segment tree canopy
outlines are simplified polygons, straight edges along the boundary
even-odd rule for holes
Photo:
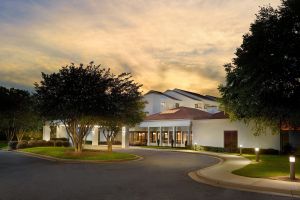
[[[236,51],[235,56],[232,62],[224,65],[227,76],[225,84],[218,87],[222,97],[221,102],[224,107],[226,112],[230,114],[231,118],[248,121],[255,121],[257,126],[256,130],[256,134],[262,132],[266,126],[278,129],[284,123],[292,127],[296,127],[300,125],[300,45],[300,1],[294,0],[283,0],[281,5],[276,9],[269,6],[262,7],[256,17],[255,21],[251,24],[249,32],[244,35],[242,44]]]
[[[102,68],[92,62],[86,66],[82,64],[76,67],[74,63],[61,68],[58,73],[46,74],[42,72],[42,80],[39,84],[35,83],[36,94],[40,111],[48,120],[59,120],[64,124],[77,152],[82,152],[82,147],[83,139],[91,130],[97,124],[117,124],[116,127],[123,125],[132,125],[140,121],[143,107],[141,92],[139,90],[141,86],[132,80],[130,74],[124,73],[117,76],[110,72],[110,69]]]
[[[28,92],[24,90],[16,89],[12,88],[8,89],[0,86],[0,130],[5,133],[8,140],[12,140],[16,136],[18,140],[22,140],[24,133],[29,131],[40,130],[42,122],[38,115],[38,114],[35,110],[35,101],[33,96]]]

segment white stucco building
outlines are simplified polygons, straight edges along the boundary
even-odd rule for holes
[[[143,96],[147,102],[145,109],[147,116],[144,121],[135,127],[127,128],[123,127],[122,132],[116,139],[124,147],[131,145],[151,145],[172,146],[180,147],[197,144],[198,145],[224,148],[227,150],[236,149],[241,145],[245,148],[252,148],[257,147],[265,149],[274,149],[281,150],[280,134],[272,134],[270,130],[259,136],[254,137],[251,124],[249,126],[242,122],[237,121],[233,122],[228,119],[227,115],[219,110],[219,104],[216,97],[205,95],[195,93],[179,89],[174,89],[163,92],[151,90]],[[91,141],[92,145],[98,145],[106,143],[100,126],[95,126],[85,140]],[[63,125],[59,125],[54,132],[55,137],[67,137],[65,129]],[[49,126],[44,126],[44,139],[50,139],[50,131]]]

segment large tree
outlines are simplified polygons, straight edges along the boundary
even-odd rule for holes
[[[133,126],[138,123],[142,121],[145,115],[144,110],[143,112],[145,102],[144,101],[140,89],[141,85],[136,83],[131,79],[131,75],[127,72],[115,77],[111,83],[109,90],[109,102],[108,111],[104,119],[101,120],[100,123],[103,128],[103,133],[107,141],[108,151],[112,151],[112,145],[116,136],[121,130],[122,126]]]
[[[256,128],[255,133],[259,134],[265,130],[265,127],[270,127],[278,130],[283,124],[287,124],[291,127],[297,127],[300,123],[300,19],[300,1],[296,0],[283,0],[281,5],[276,9],[269,6],[262,7],[256,17],[255,21],[251,24],[249,32],[243,36],[243,42],[240,47],[236,50],[235,57],[231,63],[225,65],[225,70],[227,74],[226,83],[218,88],[222,96],[221,101],[226,111],[234,119],[256,122]]]
[[[34,131],[38,131],[41,127],[42,122],[40,118],[35,110],[35,102],[34,98],[28,91],[17,89],[12,88],[8,89],[0,86],[0,130],[5,133],[8,141],[11,141],[15,136],[19,142],[23,137],[26,132]]]
[[[122,100],[121,96],[131,92],[124,90],[119,92],[122,95],[117,95],[115,81],[119,79],[124,75],[116,76],[111,73],[109,69],[101,68],[100,65],[95,65],[92,61],[89,65],[85,66],[81,63],[78,67],[73,64],[65,66],[56,73],[48,74],[42,73],[42,80],[39,84],[35,84],[36,88],[36,93],[40,110],[43,116],[50,121],[57,121],[61,122],[65,125],[67,133],[71,139],[76,152],[81,152],[84,139],[94,126],[102,122],[108,122],[112,123],[123,124],[123,120],[119,122],[120,118],[111,114],[112,112],[121,113],[128,110],[121,110],[117,105],[121,105]],[[132,80],[126,79],[126,84]],[[126,99],[129,100],[128,106],[133,99]],[[130,107],[133,109],[138,109],[138,107]],[[116,100],[113,96],[119,97]],[[133,82],[130,83],[135,86]]]

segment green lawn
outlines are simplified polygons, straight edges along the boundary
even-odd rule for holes
[[[233,171],[233,173],[238,175],[250,177],[266,178],[270,177],[285,176],[289,176],[289,156],[283,155],[260,155],[260,162],[256,163],[255,160],[255,155],[243,155],[244,157],[249,159],[253,162],[243,168]],[[296,176],[300,177],[300,157],[296,157]]]
[[[92,150],[85,150],[81,153],[75,153],[73,148],[68,147],[33,147],[35,148],[31,148],[21,149],[20,151],[32,153],[49,156],[57,158],[65,159],[84,160],[98,160],[102,161],[117,160],[121,160],[132,159],[136,158],[136,156],[132,154],[123,153],[115,152],[100,151]]]
[[[8,142],[6,141],[0,141],[0,149],[7,147]]]

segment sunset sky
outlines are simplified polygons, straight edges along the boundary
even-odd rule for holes
[[[40,80],[41,72],[51,73],[57,72],[59,68],[72,62],[86,64],[92,61],[103,66],[111,68],[114,73],[131,72],[135,80],[143,84],[143,91],[146,92],[151,89],[163,91],[167,89],[178,88],[211,95],[218,95],[217,86],[224,81],[225,75],[223,64],[230,62],[234,55],[235,50],[241,43],[243,34],[247,32],[260,6],[267,5],[276,6],[280,4],[279,0],[146,0],[85,0],[80,1],[60,0],[45,1],[41,0],[1,0],[0,5],[0,85],[5,86],[33,90],[33,83]]]

